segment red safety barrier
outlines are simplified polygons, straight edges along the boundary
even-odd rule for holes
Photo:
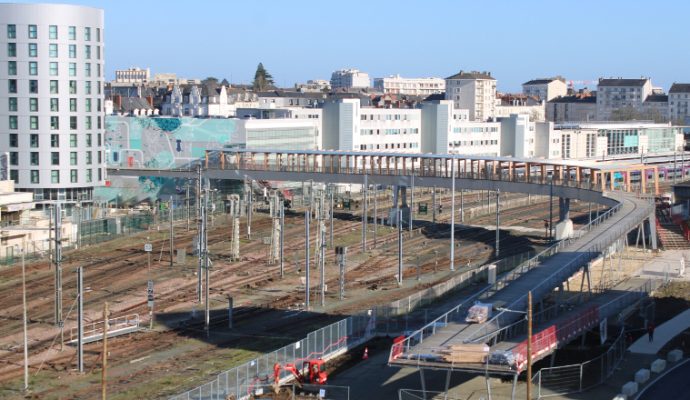
[[[393,360],[397,358],[404,353],[403,352],[404,347],[402,343],[405,339],[405,335],[402,335],[395,338],[394,337],[393,344],[391,354],[391,359]]]
[[[134,163],[134,157],[132,156],[128,156],[127,161],[128,167],[133,167]]]

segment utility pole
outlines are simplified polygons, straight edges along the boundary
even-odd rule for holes
[[[201,304],[202,298],[202,268],[203,262],[202,249],[203,231],[204,231],[202,214],[203,210],[201,202],[202,183],[201,170],[201,165],[197,165],[197,179],[196,202],[197,224],[197,249],[198,257],[197,280],[197,302]]]
[[[527,400],[531,400],[532,380],[532,293],[530,290],[528,293],[527,324],[527,330],[528,328],[527,337],[527,371],[526,384],[527,382],[526,396]]]
[[[464,189],[461,189],[460,192],[460,220],[461,224],[464,224]]]
[[[190,189],[189,180],[186,185],[186,195],[185,199],[186,203],[186,228],[189,233],[190,230],[190,200],[189,202]]]
[[[27,391],[29,387],[28,357],[28,342],[27,313],[26,290],[25,265],[25,254],[26,248],[23,240],[22,252],[21,254],[22,276],[22,292],[23,314],[23,330],[24,352],[24,385],[23,390]]]
[[[84,372],[83,355],[83,292],[83,267],[79,266],[77,270],[78,302],[78,341],[77,346],[78,366],[78,370],[81,374]]]
[[[432,192],[432,223],[436,224],[436,187],[433,187]]]
[[[174,233],[173,220],[174,216],[173,207],[173,199],[171,195],[169,204],[170,234],[170,266],[172,269],[174,260],[173,261],[174,253]]]
[[[500,239],[500,189],[496,189],[496,228],[495,251],[495,256],[498,260],[499,255]]]
[[[281,199],[279,203],[280,213],[280,229],[279,246],[280,270],[280,274],[281,280],[284,276],[284,240],[285,218],[285,214],[284,201]]]
[[[374,224],[374,233],[373,231],[374,239],[374,248],[378,247],[377,246],[377,241],[378,219],[378,185],[374,185],[374,216],[373,220]]]
[[[107,338],[109,325],[108,318],[108,304],[109,303],[105,302],[103,312],[104,325],[103,330],[102,370],[101,379],[101,399],[106,400],[107,372],[107,361],[108,355]]]
[[[410,201],[410,205],[409,226],[410,233],[413,229],[413,225],[414,205],[414,192],[415,188],[414,179],[414,175],[411,175],[411,182]]]
[[[207,229],[208,231],[208,220],[207,216],[208,212],[208,205],[210,186],[210,181],[208,181],[206,191],[204,195],[203,222],[203,226],[204,230],[203,235],[203,250],[204,258],[205,280],[205,293],[204,297],[205,303],[205,328],[207,335],[210,333],[210,320],[209,297],[210,276],[209,275],[210,264],[208,246]]]
[[[335,250],[337,261],[339,265],[340,276],[339,280],[340,286],[340,291],[339,298],[341,301],[344,300],[345,286],[345,266],[347,250],[347,247],[343,247],[337,246]]]
[[[247,238],[251,240],[251,224],[252,220],[253,202],[253,180],[249,180],[249,189],[247,193],[248,198],[247,221]]]
[[[367,202],[368,180],[366,173],[364,176],[363,193],[363,203],[362,226],[362,253],[366,252],[367,228]]]
[[[397,218],[398,222],[397,226],[398,230],[398,285],[402,287],[403,279],[403,245],[402,224],[403,226],[402,217],[402,209],[398,209],[398,214]]]
[[[63,323],[62,312],[62,286],[61,249],[61,208],[60,203],[56,203],[55,208],[55,225],[54,223],[55,233],[54,237],[55,239],[55,254],[54,258],[55,266],[55,285],[56,289],[55,298],[55,321],[58,326],[62,327]]]
[[[553,177],[550,182],[550,188],[549,207],[549,238],[553,240]]]
[[[329,185],[330,200],[329,227],[329,235],[330,233],[329,244],[332,249],[334,245],[334,228],[333,224],[334,218],[333,214],[334,204],[334,196],[335,186],[331,185]]]
[[[309,235],[310,233],[309,224],[310,216],[310,212],[307,208],[305,211],[305,265],[306,269],[305,276],[305,307],[308,312],[310,305],[310,253],[309,249],[310,245],[310,239]]]
[[[450,248],[450,270],[455,272],[455,183],[456,179],[455,166],[455,159],[451,159],[451,177],[452,181],[451,188],[451,217]],[[461,194],[462,197],[462,191]]]
[[[325,288],[326,290],[325,281],[325,258],[326,242],[325,244],[326,235],[324,221],[323,222],[323,215],[320,220],[320,224],[319,235],[321,236],[320,245],[320,279],[321,291],[320,295],[321,299],[321,307],[325,307]],[[321,205],[320,212],[323,213],[323,194],[322,192],[321,201]]]

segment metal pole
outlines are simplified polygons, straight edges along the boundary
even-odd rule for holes
[[[496,189],[496,231],[495,256],[498,260],[499,255],[500,241],[500,189]]]
[[[436,221],[436,187],[433,187],[432,192],[432,221],[435,225]]]
[[[25,244],[22,247],[21,259],[22,271],[22,291],[23,313],[23,330],[24,352],[24,384],[23,389],[24,391],[28,390],[29,384],[28,361],[28,344],[27,321],[26,285],[25,270]]]
[[[169,205],[170,232],[170,266],[172,269],[174,261],[173,259],[174,255],[174,233],[173,220],[174,216],[173,207],[173,199],[171,195]]]
[[[553,180],[552,178],[550,182],[549,213],[549,238],[553,240]]]
[[[409,227],[409,231],[413,231],[413,225],[414,205],[414,191],[415,187],[414,180],[414,175],[411,175],[411,183],[410,202],[410,206]]]
[[[101,399],[106,400],[107,372],[107,359],[108,355],[107,344],[107,337],[109,325],[108,320],[108,304],[109,303],[105,302],[103,312],[104,325],[103,332],[102,368],[101,379]]]
[[[210,316],[209,301],[210,271],[209,273],[210,265],[207,234],[208,226],[208,203],[209,197],[210,183],[208,181],[205,195],[204,196],[203,225],[204,229],[203,236],[204,239],[203,244],[204,259],[205,279],[204,295],[205,307],[205,329],[208,335],[210,328]]]
[[[466,222],[464,220],[464,189],[461,189],[460,192],[460,222],[462,223]]]
[[[309,310],[310,304],[310,265],[309,267],[310,259],[310,253],[309,249],[310,245],[310,239],[309,235],[310,231],[309,226],[310,214],[310,210],[305,210],[305,270],[306,268],[305,277],[305,306],[306,310]]]
[[[251,239],[251,224],[252,220],[253,202],[253,189],[252,191],[253,184],[253,180],[249,180],[248,202],[247,224],[247,235],[248,239]]]
[[[362,253],[366,252],[367,226],[367,192],[368,190],[367,175],[364,175],[363,196],[363,203],[362,226]]]
[[[320,281],[321,291],[320,293],[321,307],[325,307],[325,253],[326,245],[325,241],[326,237],[322,218],[320,218],[320,222],[319,226],[320,230],[319,235],[321,236],[320,259]],[[320,213],[323,214],[323,195],[321,201]]]
[[[333,224],[334,218],[333,214],[334,204],[334,193],[335,187],[331,185],[330,190],[330,209],[329,220],[330,218],[329,225],[330,236],[329,241],[330,247],[333,248],[334,244],[334,228]]]
[[[450,270],[453,271],[455,270],[455,180],[455,160],[451,158],[451,180],[452,184],[451,191],[451,219],[450,226],[451,224],[450,241]],[[461,194],[462,197],[462,191]]]
[[[54,259],[55,263],[55,284],[56,288],[55,311],[55,319],[59,326],[63,326],[62,309],[62,299],[63,295],[62,290],[62,279],[61,256],[61,207],[58,202],[55,206],[55,225],[54,223],[55,233],[54,237],[55,241],[54,251],[55,249],[55,255]]]
[[[527,400],[531,400],[532,381],[532,293],[530,290],[528,293],[527,324],[527,330],[528,328],[527,337],[527,375],[526,384],[527,382],[526,396]]]
[[[186,203],[186,226],[188,233],[190,230],[190,206],[189,195],[190,187],[189,182],[187,182],[186,189],[186,199],[185,197]]]
[[[373,220],[374,224],[374,233],[373,231],[374,239],[374,248],[376,248],[377,244],[377,240],[378,218],[378,186],[374,184],[374,216]]]
[[[398,209],[398,222],[397,226],[398,230],[398,285],[401,286],[403,282],[403,250],[402,221],[402,209]]]
[[[202,184],[201,179],[201,166],[197,165],[197,181],[196,202],[197,224],[197,251],[198,255],[197,282],[197,302],[201,304],[202,298],[202,268],[203,264],[202,243],[203,237],[202,237],[204,229],[203,225],[201,197]]]
[[[284,223],[285,219],[284,208],[284,201],[280,200],[280,229],[279,244],[280,270],[280,274],[281,280],[284,276]]]
[[[79,266],[77,270],[78,302],[78,340],[77,344],[78,366],[78,370],[80,373],[84,373],[83,356],[83,267]]]
[[[676,183],[677,179],[677,151],[674,151],[674,160],[673,164],[674,168],[673,175],[673,183]]]

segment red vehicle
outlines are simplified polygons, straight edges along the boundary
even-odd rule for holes
[[[299,385],[301,385],[305,383],[310,384],[324,385],[327,381],[327,373],[325,370],[325,361],[321,359],[315,359],[313,360],[305,360],[302,365],[302,367],[298,369],[296,365],[292,363],[288,363],[283,366],[277,363],[274,366],[274,382],[277,386],[279,383],[281,370],[283,369],[292,373]]]

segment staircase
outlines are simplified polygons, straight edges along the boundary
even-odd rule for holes
[[[661,245],[665,250],[685,250],[690,249],[690,242],[684,237],[684,233],[681,227],[672,220],[666,212],[663,212],[667,210],[657,210],[658,232]]]

